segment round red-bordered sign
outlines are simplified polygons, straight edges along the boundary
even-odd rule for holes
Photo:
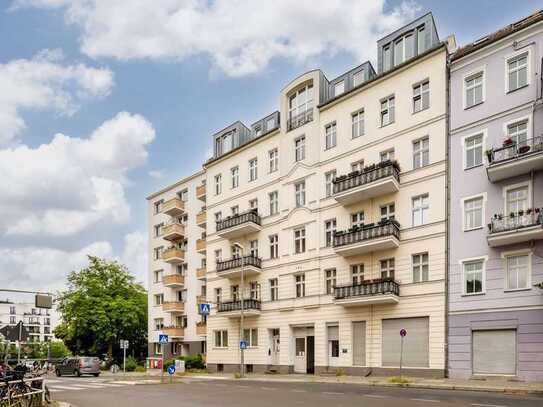
[[[401,329],[400,331],[400,335],[401,337],[405,337],[407,335],[407,331],[405,329]]]

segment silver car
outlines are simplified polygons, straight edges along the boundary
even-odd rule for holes
[[[86,374],[94,375],[97,378],[100,374],[100,360],[96,357],[71,357],[65,359],[59,364],[56,367],[56,376],[70,375],[79,376]]]

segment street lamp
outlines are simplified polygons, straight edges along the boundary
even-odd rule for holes
[[[241,259],[240,282],[240,296],[241,300],[240,315],[240,371],[240,377],[243,378],[245,369],[244,362],[244,347],[241,346],[241,342],[244,338],[244,253],[245,251],[244,246],[237,242],[233,245],[240,250],[241,254]]]

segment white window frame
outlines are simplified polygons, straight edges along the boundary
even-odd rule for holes
[[[278,148],[274,148],[274,149],[269,150],[268,154],[269,160],[269,173],[277,172],[278,168],[279,162],[278,152]]]
[[[365,275],[365,267],[364,263],[359,263],[355,264],[351,264],[350,267],[350,272],[351,282],[353,285],[357,284],[361,284],[364,280]],[[356,279],[356,283],[355,282]]]
[[[532,60],[531,55],[532,51],[530,47],[529,49],[524,49],[508,55],[504,59],[504,78],[505,84],[504,89],[506,94],[531,86],[531,71],[532,73],[531,65],[532,67],[531,60]],[[527,54],[527,83],[523,86],[513,90],[509,89],[509,61],[516,58],[524,54]]]
[[[295,158],[295,162],[299,162],[304,160],[306,156],[305,151],[305,143],[306,139],[304,134],[300,136],[295,138],[294,141]]]
[[[328,150],[333,148],[337,146],[337,122],[334,121],[325,125],[325,150]]]
[[[337,229],[337,220],[336,218],[332,218],[325,221],[324,220],[325,243],[325,247],[333,247],[334,233]],[[330,234],[330,240],[328,240],[328,234]]]
[[[411,255],[412,267],[412,283],[421,283],[430,281],[430,270],[429,266],[430,260],[429,252],[423,252],[417,253]],[[426,279],[423,278],[423,267],[426,265],[428,270]],[[415,281],[415,268],[418,267],[419,279],[418,281]],[[415,259],[417,256],[419,259],[419,263],[415,264]],[[427,259],[426,263],[423,260],[425,254]]]
[[[429,224],[430,223],[430,200],[429,193],[424,193],[426,194],[422,194],[412,197],[411,201],[412,203],[412,210],[411,208],[412,216],[411,218],[412,222],[412,227],[417,227]],[[425,209],[428,211],[428,222],[424,222],[424,216],[421,215],[421,223],[416,225],[415,224],[415,211],[421,211]],[[428,203],[426,207],[422,205],[417,208],[415,208],[415,200],[420,199],[421,199],[421,205],[422,203],[422,199],[427,196],[428,202]]]
[[[425,79],[413,85],[412,90],[413,88],[412,105],[412,113],[414,114],[426,110],[430,108],[430,83],[429,79]],[[415,109],[415,102],[420,99],[420,104],[421,108],[418,110]],[[424,106],[424,97],[427,93],[427,99],[428,103],[427,106]],[[426,83],[428,85],[428,89],[424,92],[423,88]],[[417,91],[418,89],[418,93],[416,93]]]
[[[249,160],[249,182],[256,181],[258,178],[258,160],[256,157]]]
[[[270,216],[274,215],[279,213],[279,204],[278,195],[279,197],[278,191],[273,191],[269,193],[268,193]]]
[[[258,346],[258,328],[252,327],[250,328],[244,328],[243,337],[243,338],[247,344],[247,347],[252,348],[257,348]],[[256,343],[253,343],[253,335],[256,331]],[[245,335],[248,330],[248,337]]]
[[[528,190],[527,195],[528,200],[527,204],[527,208],[532,208],[532,184],[530,180],[518,183],[504,186],[502,189],[503,207],[503,213],[504,217],[509,215],[507,208],[507,195],[509,190],[527,187]]]
[[[334,266],[334,268],[329,268],[324,270],[325,282],[325,294],[328,295],[333,295],[334,293],[334,288],[337,283],[337,270]]]
[[[270,291],[270,301],[278,301],[279,297],[278,294],[279,294],[278,290],[279,286],[277,277],[267,280],[269,281]]]
[[[365,110],[362,108],[355,112],[351,113],[351,138],[354,139],[365,135]]]
[[[386,160],[394,160],[395,158],[395,149],[393,148],[389,148],[379,153],[379,158],[380,162],[386,161],[382,158],[386,157]],[[391,159],[390,157],[391,153],[393,157]]]
[[[228,330],[220,329],[222,330],[214,330],[213,333],[214,347],[216,348],[223,349],[227,349],[228,347]],[[217,334],[219,334],[220,338],[220,344],[217,343]],[[226,336],[226,340],[225,342],[225,338]]]
[[[420,138],[413,140],[412,144],[413,154],[413,169],[418,169],[426,167],[430,164],[430,136],[425,136]],[[424,162],[424,153],[427,152],[427,158],[428,156],[427,162]],[[419,143],[422,148],[415,150],[417,143]],[[427,140],[427,148],[422,147]],[[416,165],[417,161],[417,156],[419,156],[418,161],[421,163],[418,165]]]
[[[222,192],[222,174],[216,174],[214,178],[215,183],[214,188],[215,195],[220,195]]]
[[[334,84],[334,97],[336,97],[344,93],[345,91],[345,80],[342,80]],[[339,92],[338,90],[339,88]]]
[[[231,188],[234,189],[238,187],[239,187],[239,166],[236,166],[231,168]]]
[[[295,298],[304,298],[306,295],[305,273],[299,273],[301,274],[296,274],[294,275],[295,287]],[[298,287],[300,287],[300,293],[298,293]]]
[[[298,207],[302,207],[306,205],[306,185],[305,180],[297,182],[294,184],[295,192],[295,206]]]
[[[270,259],[275,259],[279,258],[279,236],[277,233],[268,236],[269,247],[270,253]]]
[[[392,94],[383,98],[379,101],[380,105],[380,127],[384,127],[394,123],[396,115],[395,108],[396,107],[395,100],[395,96],[396,95]],[[388,116],[388,121],[385,123],[383,120],[383,115],[385,111]],[[386,101],[386,107],[383,108],[383,105]],[[393,102],[391,107],[391,101]]]
[[[365,69],[360,69],[360,70],[354,73],[353,76],[353,87],[357,87],[358,86],[364,82],[365,73]],[[359,79],[359,81],[356,80]]]
[[[462,76],[462,88],[463,108],[464,110],[468,109],[473,108],[482,104],[486,102],[486,66],[482,66],[484,67],[479,67],[467,73]],[[471,77],[480,74],[478,73],[482,73],[482,98],[481,102],[467,107],[467,93],[466,80]]]
[[[485,128],[479,131],[471,133],[461,137],[462,157],[462,166],[463,170],[467,170],[478,167],[484,165],[485,159],[485,154],[487,142],[487,138],[488,130]],[[466,142],[468,139],[482,135],[482,164],[470,167],[467,166],[467,157]]]
[[[526,122],[527,128],[527,140],[529,140],[533,138],[531,120],[532,122],[532,116],[530,115],[525,115],[527,116],[523,116],[504,122],[502,126],[503,134],[508,136],[509,132],[509,127],[512,125],[517,124],[522,122]]]
[[[294,239],[294,253],[297,254],[301,254],[306,252],[307,250],[306,229],[307,228],[304,227],[300,228],[294,229],[293,233]],[[299,233],[298,237],[297,233]]]
[[[473,296],[482,295],[486,294],[486,264],[488,260],[488,256],[484,255],[486,256],[482,256],[470,258],[460,259],[459,262],[462,272],[462,296]],[[466,293],[466,283],[465,264],[470,263],[477,262],[482,261],[482,277],[481,292],[473,293]]]
[[[482,193],[462,198],[460,202],[462,215],[462,231],[465,232],[476,230],[483,229],[485,225],[486,213],[487,195],[486,191]],[[476,200],[474,199],[482,199],[482,215],[481,213],[482,219],[481,226],[477,227],[470,228],[466,228],[465,205],[466,201]]]
[[[333,194],[333,180],[336,178],[337,174],[337,170],[333,170],[327,171],[325,174],[325,197],[327,198],[332,196]]]
[[[501,253],[501,257],[503,262],[504,278],[504,292],[509,292],[531,290],[532,288],[532,257],[533,253],[532,250],[526,249],[520,249],[522,250],[509,251]],[[507,261],[509,257],[515,257],[518,256],[528,256],[528,266],[526,283],[526,287],[518,288],[508,288],[508,276],[509,272],[508,267],[508,261]]]

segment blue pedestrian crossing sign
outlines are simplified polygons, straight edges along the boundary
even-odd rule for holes
[[[241,340],[240,343],[240,349],[243,350],[247,349],[247,342],[243,340]]]
[[[203,304],[199,304],[199,308],[200,314],[205,315],[209,315],[210,313],[210,304],[208,303],[201,303]]]
[[[162,344],[167,344],[168,342],[168,335],[164,334],[159,334],[159,343]]]
[[[174,374],[176,370],[175,365],[170,365],[169,367],[168,365],[167,371],[170,376]]]

